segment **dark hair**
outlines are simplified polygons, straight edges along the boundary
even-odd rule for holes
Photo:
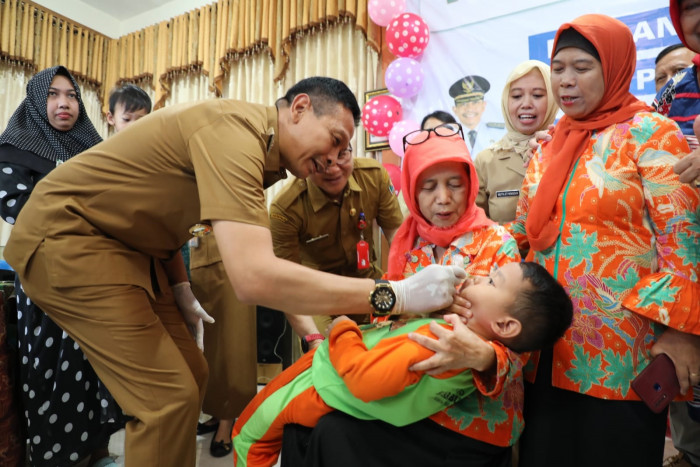
[[[150,98],[144,90],[134,84],[126,83],[112,90],[109,99],[109,111],[114,114],[116,105],[121,102],[124,106],[125,112],[132,112],[138,110],[145,109],[149,114],[151,111],[152,103]]]
[[[559,35],[557,39],[556,47],[552,54],[552,59],[556,56],[560,50],[569,47],[575,47],[591,55],[599,62],[601,61],[599,54],[592,42],[585,37],[579,32],[573,28],[569,28],[562,31]]]
[[[551,347],[561,337],[571,324],[573,315],[573,305],[564,287],[542,266],[533,262],[521,262],[520,265],[524,279],[528,281],[530,286],[521,291],[518,295],[509,314],[521,322],[523,328],[519,335],[505,342],[508,347],[517,352],[533,351]]]
[[[439,120],[443,123],[457,123],[455,118],[449,113],[441,110],[437,110],[427,115],[423,118],[421,122],[420,129],[425,129],[424,126],[428,119],[433,118]]]
[[[339,103],[352,112],[355,126],[359,125],[361,113],[358,103],[354,95],[347,85],[341,81],[327,77],[312,77],[301,80],[291,87],[283,97],[277,101],[283,100],[290,104],[298,94],[308,94],[311,100],[315,116],[321,116],[326,115],[331,111],[330,104],[337,104]]]
[[[672,52],[680,48],[684,48],[685,47],[682,43],[678,43],[666,47],[658,54],[655,60],[655,64],[658,64],[659,61],[667,55]]]

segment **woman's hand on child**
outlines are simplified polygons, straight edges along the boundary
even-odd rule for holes
[[[445,320],[453,326],[451,331],[433,321],[430,325],[431,332],[437,336],[437,340],[426,336],[409,332],[408,337],[424,347],[435,352],[434,356],[413,365],[409,369],[413,371],[423,371],[430,375],[436,375],[453,369],[466,368],[472,368],[478,371],[484,371],[490,369],[496,362],[495,352],[491,346],[466,326],[458,315],[451,314],[443,316]]]

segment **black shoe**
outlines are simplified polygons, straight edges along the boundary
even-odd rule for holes
[[[197,435],[201,435],[216,431],[218,429],[219,423],[210,423],[206,422],[204,423],[198,423],[197,426]]]
[[[226,456],[232,452],[232,442],[216,441],[215,440],[213,435],[210,447],[210,453],[213,457],[217,457],[217,458]]]

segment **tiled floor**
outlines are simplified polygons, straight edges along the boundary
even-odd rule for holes
[[[197,441],[197,467],[231,467],[233,464],[232,454],[221,458],[216,458],[210,455],[209,448],[211,440],[215,433],[209,433],[204,435],[196,435]],[[111,455],[115,457],[115,461],[119,467],[124,466],[124,429],[113,435],[110,440],[109,450]],[[208,417],[204,416],[200,421],[205,421]],[[263,386],[258,386],[259,391]]]
[[[233,464],[232,455],[219,458],[212,457],[209,452],[209,445],[214,432],[209,434],[197,436],[197,467],[232,467]],[[110,454],[116,457],[116,463],[121,467],[124,465],[123,449],[124,443],[124,431],[122,430],[113,435],[110,441]]]

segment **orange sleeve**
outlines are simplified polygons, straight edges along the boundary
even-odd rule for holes
[[[509,349],[500,342],[492,341],[488,342],[494,349],[497,361],[495,370],[484,372],[473,371],[474,383],[478,391],[485,396],[496,397],[501,393],[506,385],[513,376],[513,370],[520,371],[529,358],[529,353],[525,353],[519,354]]]

